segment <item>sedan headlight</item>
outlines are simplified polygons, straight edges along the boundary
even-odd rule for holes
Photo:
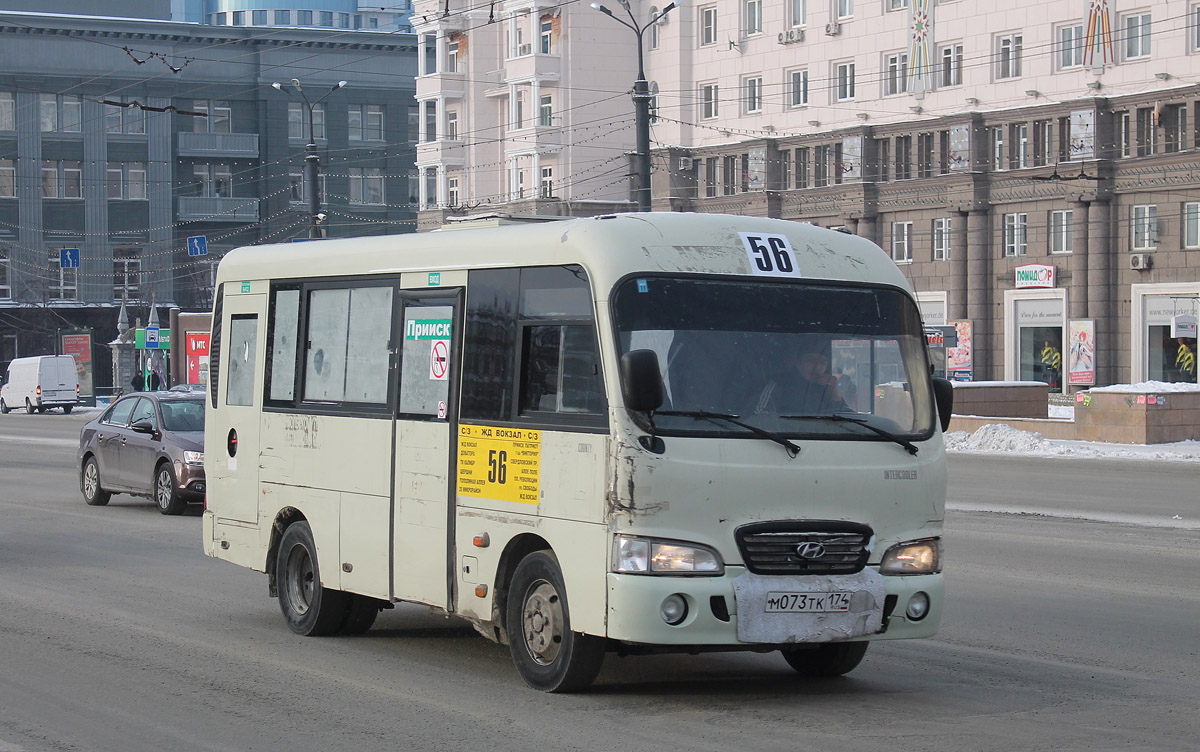
[[[183,451],[184,462],[189,465],[204,465],[204,453],[196,451]]]
[[[719,575],[724,573],[723,563],[716,551],[705,546],[619,535],[614,538],[612,553],[611,571],[618,573],[661,575]]]
[[[889,548],[885,553],[880,564],[880,572],[885,575],[917,575],[938,573],[942,570],[942,553],[940,538],[931,538],[900,543]]]

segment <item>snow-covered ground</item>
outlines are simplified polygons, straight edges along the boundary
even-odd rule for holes
[[[1058,457],[1136,459],[1142,461],[1181,461],[1200,462],[1200,441],[1187,441],[1168,444],[1139,445],[1045,439],[1040,434],[1019,430],[1000,424],[987,424],[972,432],[955,431],[945,434],[946,449],[951,453],[994,454]],[[1054,405],[1050,417],[1069,417],[1054,414]]]

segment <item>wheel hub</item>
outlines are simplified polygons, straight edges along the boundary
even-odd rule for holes
[[[551,665],[557,658],[561,648],[563,629],[563,613],[561,600],[554,586],[545,581],[539,581],[531,587],[526,597],[523,612],[523,633],[526,645],[532,658],[541,665]]]

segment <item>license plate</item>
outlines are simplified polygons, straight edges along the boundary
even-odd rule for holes
[[[852,593],[847,592],[815,593],[768,592],[766,600],[765,613],[824,613],[849,611]]]

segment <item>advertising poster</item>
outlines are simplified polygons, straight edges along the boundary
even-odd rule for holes
[[[76,366],[80,397],[90,397],[94,394],[93,385],[93,365],[91,345],[91,335],[90,330],[86,333],[61,334],[61,352],[74,358]]]
[[[202,385],[207,384],[209,353],[210,333],[185,333],[186,353],[187,383]]]
[[[955,347],[946,347],[946,366],[948,378],[955,381],[973,381],[973,326],[971,321],[951,322],[956,331],[957,341]]]
[[[1088,320],[1070,321],[1069,328],[1069,360],[1068,385],[1084,385],[1089,386],[1095,384],[1095,328],[1094,321]]]

